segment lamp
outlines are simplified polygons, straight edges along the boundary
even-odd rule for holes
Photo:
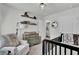
[[[40,4],[41,9],[45,9],[44,8],[46,5],[47,4],[41,3]]]

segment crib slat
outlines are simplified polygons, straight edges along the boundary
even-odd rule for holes
[[[52,56],[53,54],[53,44],[51,44],[52,46],[51,45],[52,49]]]
[[[47,56],[47,42],[45,42],[45,53]]]
[[[44,56],[45,52],[45,47],[44,42],[43,40],[42,49],[42,53]]]
[[[48,55],[50,55],[50,43],[48,41]]]
[[[57,45],[55,45],[55,55],[57,55]]]
[[[61,46],[59,46],[59,55],[61,55]]]
[[[70,55],[74,54],[72,53],[72,49],[70,49]]]
[[[79,55],[79,51],[78,50],[77,55]]]
[[[64,49],[64,55],[66,55],[66,46]]]

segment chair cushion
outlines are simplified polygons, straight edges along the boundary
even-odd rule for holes
[[[20,43],[20,42],[17,38],[16,34],[10,34],[6,35],[6,37],[9,43],[8,44],[9,47],[15,47],[21,44]]]
[[[8,51],[0,50],[0,55],[8,55]]]
[[[6,45],[5,38],[2,37],[4,36],[0,36],[0,48],[4,47]]]
[[[17,51],[17,48],[15,47],[4,47],[1,49],[0,50],[5,51],[11,51],[10,55],[15,55]]]

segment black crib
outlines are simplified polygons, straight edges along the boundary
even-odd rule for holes
[[[73,55],[73,51],[76,51],[78,56],[79,55],[79,48],[78,47],[72,46],[71,45],[64,44],[60,42],[62,41],[62,35],[60,37],[55,38],[55,40],[53,39],[53,40],[48,40],[48,39],[45,39],[43,40],[43,44],[42,44],[42,53],[43,55],[52,55],[55,54],[55,55],[61,55],[61,52],[62,50],[61,49],[62,46],[64,48],[64,55],[68,54],[66,53],[66,49],[70,49],[70,55]],[[57,53],[57,46],[60,46],[58,47],[59,49],[58,50],[59,50],[59,53]],[[53,48],[55,48],[53,49]],[[53,51],[55,51],[53,52]],[[54,49],[55,49],[55,50]]]

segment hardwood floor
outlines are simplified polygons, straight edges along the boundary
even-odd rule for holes
[[[30,46],[30,51],[28,55],[42,55],[42,43],[31,47]]]

